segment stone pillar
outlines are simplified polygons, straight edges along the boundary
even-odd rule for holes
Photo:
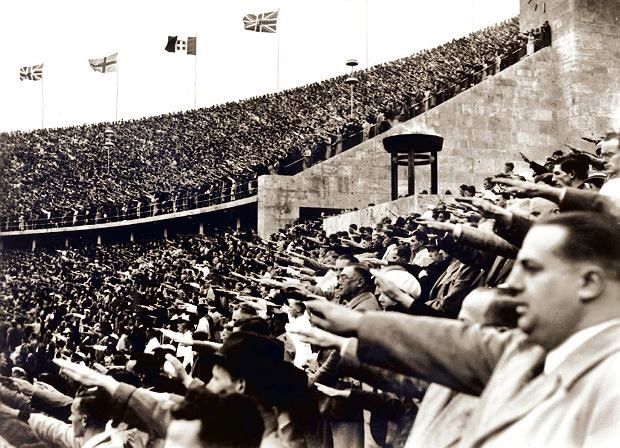
[[[101,234],[97,234],[96,244],[99,245],[103,244],[102,243],[102,236]]]
[[[134,233],[133,231],[130,231],[129,237],[129,241],[133,243],[134,241],[135,243],[135,238]]]
[[[68,237],[65,237],[64,242],[64,246],[65,248],[69,248],[70,246],[70,242]]]
[[[203,235],[205,234],[204,229],[204,223],[200,221],[198,229],[198,233],[199,235]]]
[[[168,231],[167,227],[164,227],[163,230],[163,235],[164,239],[168,239]]]
[[[549,21],[551,32],[551,44],[558,57],[558,85],[562,93],[557,121],[561,127],[560,132],[565,141],[580,141],[581,136],[598,137],[620,126],[620,97],[619,93],[620,65],[620,55],[617,50],[620,46],[620,21],[618,17],[620,6],[620,0],[550,0],[540,1],[520,0],[520,28],[523,33],[535,28],[539,28],[545,21]]]
[[[298,190],[303,192],[303,185],[296,184],[294,181],[297,177],[271,175],[259,176],[258,199],[257,225],[258,235],[262,238],[266,239],[273,233],[287,224],[291,223],[299,217],[299,207],[297,197]]]
[[[32,238],[31,249],[31,251],[35,251],[37,247],[37,242],[35,238]]]

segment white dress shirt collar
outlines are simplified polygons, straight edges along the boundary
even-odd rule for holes
[[[620,319],[614,319],[583,329],[572,335],[561,344],[547,354],[544,367],[544,373],[548,374],[553,371],[576,350],[587,341],[615,324],[620,323]]]

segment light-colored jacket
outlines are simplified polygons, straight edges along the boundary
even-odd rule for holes
[[[57,419],[40,414],[31,414],[28,421],[29,425],[40,440],[51,446],[55,446],[61,448],[122,448],[126,447],[141,448],[145,446],[145,439],[144,434],[135,429],[123,430],[109,428],[102,432],[85,441],[80,437],[75,437],[72,426]]]
[[[360,325],[358,352],[360,360],[373,363],[442,384],[456,391],[480,395],[480,401],[468,423],[459,447],[474,447],[524,446],[531,447],[597,447],[617,446],[620,439],[620,389],[617,385],[617,379],[620,375],[620,324],[614,324],[590,339],[573,352],[553,371],[546,375],[541,373],[546,355],[544,348],[528,342],[524,333],[517,330],[501,333],[456,321],[403,315],[395,313],[366,313]]]

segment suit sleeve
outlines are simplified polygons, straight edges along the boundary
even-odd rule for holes
[[[461,233],[458,242],[494,255],[502,256],[508,258],[516,258],[519,249],[501,237],[493,233],[484,231],[470,226],[459,226]]]
[[[443,385],[460,392],[476,395],[481,393],[489,379],[497,363],[508,344],[515,336],[514,332],[499,333],[497,330],[464,323],[456,320],[403,315],[399,313],[367,313],[362,318],[358,332],[359,343],[357,353],[360,361],[365,362]]]
[[[184,397],[171,394],[154,393],[145,389],[138,388],[122,383],[118,388],[113,397],[114,403],[119,406],[125,407],[125,410],[131,410],[149,432],[159,437],[164,438],[171,419],[171,412]]]
[[[511,223],[510,228],[506,229],[499,229],[498,235],[503,238],[510,243],[517,247],[521,247],[527,233],[531,227],[533,223],[533,221],[526,217],[517,214],[513,214]]]
[[[80,440],[74,436],[72,425],[63,422],[54,418],[46,416],[42,414],[31,414],[29,418],[28,423],[32,430],[39,439],[49,445],[61,448],[78,448],[82,445]]]
[[[335,350],[331,350],[326,360],[315,373],[309,376],[310,384],[319,383],[327,385],[334,384],[339,377],[340,354]]]
[[[393,393],[401,397],[421,399],[424,395],[428,386],[427,382],[383,368],[361,363],[357,357],[357,348],[358,344],[357,339],[351,338],[347,343],[341,352],[341,367],[344,375],[350,376],[359,380],[373,387],[383,391]]]
[[[581,210],[601,212],[612,214],[615,216],[620,216],[620,208],[609,198],[595,191],[581,190],[574,188],[566,188],[559,204],[562,211],[566,211]]]
[[[359,408],[368,410],[383,418],[390,419],[394,419],[398,418],[408,411],[412,410],[413,404],[404,400],[391,396],[387,394],[356,389],[352,389],[349,401],[355,406]]]
[[[71,412],[71,406],[74,398],[67,396],[56,390],[48,390],[37,387],[35,390],[31,399],[31,406],[35,409],[61,420],[67,420]]]
[[[616,354],[602,365],[596,368],[596,373],[592,374],[593,392],[589,397],[584,396],[583,402],[589,404],[583,408],[588,415],[584,420],[584,426],[579,428],[581,434],[584,434],[584,440],[580,442],[582,447],[613,447],[617,445],[618,439],[618,428],[620,424],[620,392],[617,386],[618,373],[620,369],[620,357]]]

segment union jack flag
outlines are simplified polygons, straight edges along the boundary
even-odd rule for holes
[[[116,72],[118,64],[118,52],[110,55],[103,58],[89,59],[89,64],[93,70],[101,73]]]
[[[271,33],[275,33],[277,29],[277,23],[278,11],[271,12],[261,13],[257,15],[255,14],[249,14],[243,17],[244,27],[245,30],[260,32]]]
[[[21,67],[19,75],[20,77],[20,81],[27,80],[37,81],[42,79],[43,75],[43,64],[37,64],[39,65]]]

